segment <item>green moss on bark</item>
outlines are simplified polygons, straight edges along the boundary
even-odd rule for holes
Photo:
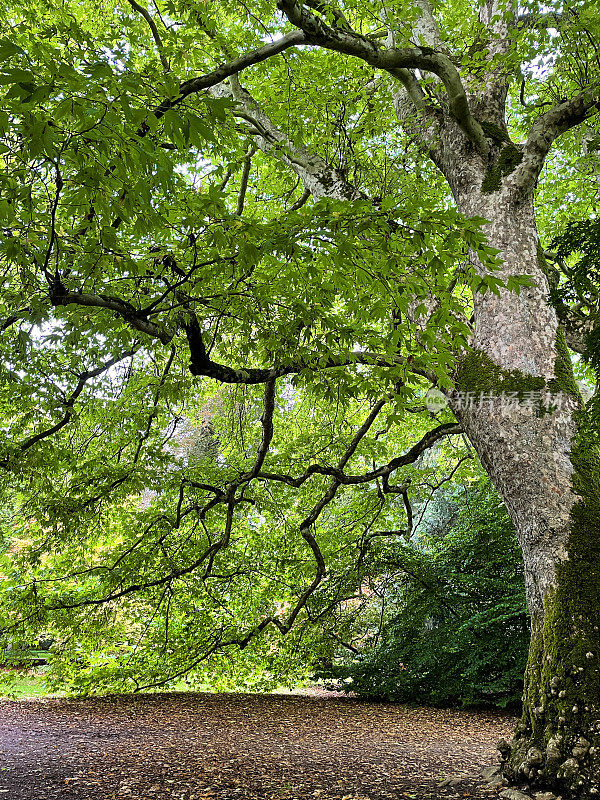
[[[496,164],[493,164],[488,167],[481,185],[481,192],[484,194],[490,194],[500,189],[501,187],[501,173]]]
[[[456,386],[460,391],[473,392],[490,392],[498,394],[505,392],[510,393],[514,392],[523,393],[530,391],[540,391],[545,388],[546,383],[543,377],[526,375],[518,371],[506,371],[499,367],[487,354],[482,351],[474,349],[465,355],[458,365],[456,376]]]
[[[573,372],[572,364],[563,328],[559,328],[555,345],[557,352],[557,357],[555,361],[555,377],[549,384],[550,391],[560,391],[564,392],[577,400],[579,405],[582,406],[583,402],[579,388]]]
[[[507,772],[514,779],[526,779],[537,786],[555,791],[564,797],[591,800],[598,797],[600,782],[600,536],[600,448],[592,422],[581,401],[563,335],[557,342],[558,356],[554,384],[556,389],[579,398],[579,408],[574,414],[576,429],[571,451],[573,490],[579,497],[572,509],[566,560],[557,562],[555,587],[544,597],[544,619],[532,619],[532,637],[524,690],[523,716],[514,739]]]
[[[498,158],[497,165],[501,175],[505,177],[511,174],[522,161],[523,155],[519,148],[511,142],[503,147]]]
[[[559,271],[551,265],[546,258],[540,241],[538,239],[537,248],[537,258],[540,269],[546,277],[548,281],[551,294],[556,290],[559,282]]]
[[[600,781],[600,555],[600,480],[598,472],[600,454],[596,441],[590,437],[586,411],[576,411],[578,427],[572,454],[574,468],[573,488],[580,496],[572,511],[567,560],[557,563],[555,589],[544,598],[544,621],[534,620],[524,697],[524,712],[513,746],[511,765],[513,777],[525,777],[537,784],[560,792],[566,797],[593,798]],[[537,750],[542,756],[542,763],[530,763]]]
[[[502,178],[511,174],[522,161],[523,155],[520,149],[510,141],[503,146],[495,162],[489,166],[482,181],[481,192],[485,194],[493,193],[501,188],[502,182]]]
[[[511,141],[507,131],[494,123],[487,121],[481,121],[480,124],[486,136],[493,141],[498,144],[506,143]]]
[[[499,147],[499,154],[493,163],[488,166],[481,187],[481,193],[489,194],[499,190],[502,184],[502,178],[511,174],[522,161],[523,155],[519,147],[512,142],[507,132],[493,123],[484,121],[480,123],[485,135]]]
[[[466,354],[458,365],[456,376],[456,388],[460,391],[481,394],[511,395],[521,400],[525,399],[533,393],[546,392],[552,394],[563,392],[576,399],[578,404],[582,404],[581,396],[573,372],[568,348],[563,330],[559,329],[556,342],[557,356],[555,362],[555,377],[549,381],[540,376],[527,375],[516,370],[511,371],[503,370],[483,351],[473,350]]]

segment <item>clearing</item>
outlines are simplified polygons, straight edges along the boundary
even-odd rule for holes
[[[121,798],[163,800],[411,800],[456,798],[484,800],[498,795],[477,777],[479,771],[496,760],[495,745],[500,736],[510,736],[515,720],[506,713],[490,711],[465,711],[418,708],[339,697],[234,694],[228,695],[179,693],[111,697],[102,699],[0,701],[0,800],[76,800]],[[460,782],[440,787],[444,779],[464,775]]]

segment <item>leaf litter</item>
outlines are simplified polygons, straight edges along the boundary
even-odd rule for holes
[[[435,709],[374,702],[345,697],[278,695],[173,693],[120,696],[79,700],[52,699],[0,702],[0,800],[121,800],[364,800],[485,800],[498,794],[478,777],[480,770],[496,761],[496,740],[510,735],[515,719],[501,711]]]

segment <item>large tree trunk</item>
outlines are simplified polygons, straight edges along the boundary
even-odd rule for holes
[[[487,147],[441,105],[433,109],[407,78],[394,98],[397,115],[407,132],[444,174],[461,212],[488,220],[485,230],[490,244],[500,250],[504,263],[501,277],[529,274],[536,284],[519,295],[507,291],[475,297],[473,349],[458,366],[456,388],[450,403],[512,515],[522,548],[532,631],[524,691],[523,716],[511,744],[501,749],[508,779],[555,791],[564,797],[592,798],[600,793],[600,450],[578,391],[564,337],[548,299],[548,283],[540,257],[533,202],[534,187],[553,141],[586,116],[583,94],[558,105],[535,121],[526,143],[518,146],[509,139],[505,119],[508,80],[501,66],[482,81],[466,83],[470,109],[486,136]],[[480,5],[480,19],[493,32],[488,55],[510,51],[507,10],[513,7],[503,0],[488,0]],[[414,0],[422,12],[421,29],[436,28],[429,0]],[[433,35],[427,42],[440,49]]]
[[[528,604],[531,615],[531,644],[525,680],[523,715],[511,744],[502,748],[506,775],[513,781],[556,791],[566,797],[591,798],[600,794],[600,462],[597,449],[573,375],[570,358],[554,312],[547,300],[547,282],[540,259],[532,196],[513,202],[509,186],[485,195],[478,185],[456,195],[461,211],[489,219],[486,231],[490,244],[502,250],[503,274],[530,274],[537,285],[518,294],[502,291],[500,298],[489,292],[476,299],[474,349],[460,363],[452,404],[482,462],[505,501],[517,529],[524,559]]]

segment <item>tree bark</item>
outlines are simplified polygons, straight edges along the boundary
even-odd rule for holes
[[[531,615],[531,644],[525,680],[523,714],[512,742],[501,745],[505,773],[512,782],[526,782],[532,787],[551,789],[564,797],[591,798],[599,795],[600,779],[600,505],[600,479],[598,450],[574,376],[564,336],[547,298],[548,286],[539,252],[532,193],[523,198],[512,190],[510,178],[497,191],[481,192],[481,185],[461,185],[454,195],[462,212],[490,220],[485,230],[490,244],[500,250],[504,262],[501,277],[528,273],[536,284],[518,294],[502,290],[498,296],[488,292],[475,298],[473,351],[464,356],[458,366],[456,388],[450,403],[512,515],[523,552],[528,604]]]

